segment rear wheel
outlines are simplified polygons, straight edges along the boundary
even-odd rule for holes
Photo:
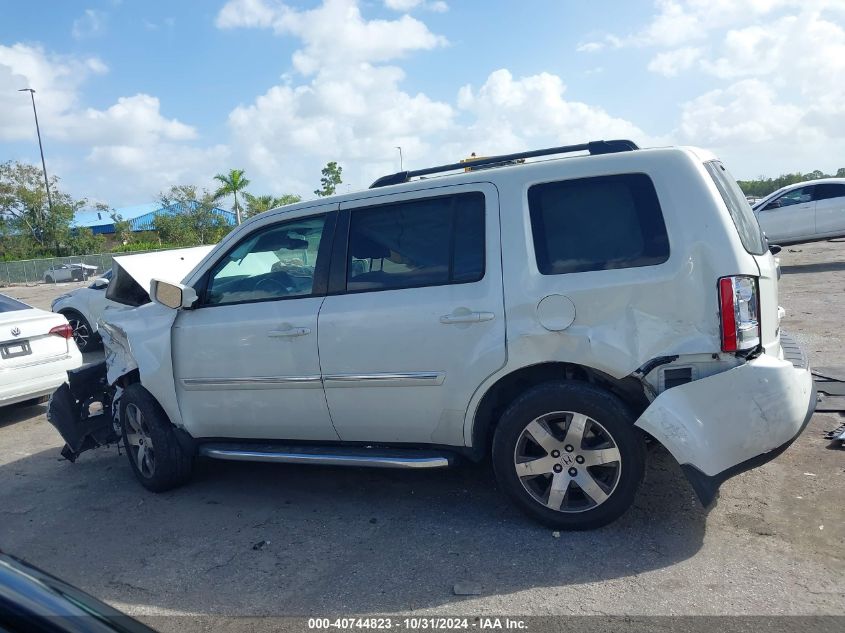
[[[192,456],[183,450],[176,437],[173,426],[164,411],[152,395],[141,385],[137,383],[127,387],[121,399],[121,421],[123,441],[131,467],[141,484],[148,489],[155,492],[161,492],[180,486],[189,480],[192,467]]]
[[[547,383],[529,390],[508,407],[497,426],[493,443],[493,465],[499,484],[517,505],[533,517],[556,528],[576,530],[596,528],[614,521],[630,507],[644,473],[644,443],[642,435],[634,426],[634,417],[622,401],[612,394],[591,384],[570,381]]]

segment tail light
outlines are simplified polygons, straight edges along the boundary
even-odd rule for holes
[[[760,343],[761,337],[759,315],[759,295],[757,278],[752,276],[733,276],[720,278],[719,283],[719,291],[721,326],[722,351],[728,352],[747,351],[756,348]]]
[[[49,334],[54,335],[60,336],[63,338],[68,339],[72,338],[73,334],[73,328],[69,324],[65,323],[54,327],[49,330]]]

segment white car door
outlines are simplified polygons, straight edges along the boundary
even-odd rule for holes
[[[505,328],[499,242],[499,208],[496,187],[484,183],[389,195],[341,204],[337,235],[348,235],[348,241],[336,241],[329,291],[319,316],[320,357],[326,396],[334,425],[342,440],[463,445],[463,418],[474,390],[506,361]]]
[[[845,235],[845,183],[822,183],[816,185],[814,194],[816,221],[816,232],[819,237],[829,237],[841,235]]]
[[[198,285],[199,301],[194,309],[180,311],[173,326],[173,366],[180,411],[187,430],[195,437],[312,440],[337,440],[326,403],[321,380],[317,341],[317,316],[325,294],[331,243],[337,204],[318,207],[309,216],[262,224],[243,238],[213,264]]]
[[[772,200],[759,210],[757,214],[759,223],[770,243],[776,244],[780,241],[786,242],[812,238],[816,232],[815,202],[813,200],[813,193],[814,185],[809,185],[791,190]]]

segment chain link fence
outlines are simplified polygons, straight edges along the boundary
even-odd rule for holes
[[[142,253],[152,251],[135,251],[131,252],[124,252],[38,259],[9,261],[0,261],[0,287],[23,284],[28,285],[44,283],[48,276],[57,281],[68,281],[61,278],[59,273],[48,274],[53,269],[66,264],[83,264],[91,266],[96,266],[96,270],[86,270],[84,274],[85,278],[98,276],[112,267],[113,258],[117,257]],[[75,278],[81,274],[77,272]]]

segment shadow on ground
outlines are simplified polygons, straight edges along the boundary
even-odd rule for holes
[[[448,471],[412,472],[199,461],[192,484],[159,496],[145,491],[135,482],[125,458],[113,447],[85,454],[75,465],[59,460],[55,447],[0,465],[0,547],[78,585],[105,600],[144,607],[211,614],[288,615],[383,612],[452,605],[466,599],[452,594],[455,582],[473,583],[485,595],[507,594],[534,587],[550,587],[627,577],[675,564],[694,555],[702,545],[705,516],[673,460],[661,448],[652,451],[646,482],[634,508],[615,524],[592,532],[564,533],[558,538],[513,509],[496,490],[488,466],[464,465]]]
[[[810,263],[802,264],[782,265],[781,270],[783,274],[799,274],[825,272],[835,272],[845,270],[845,262],[841,261],[836,261],[832,262]]]

